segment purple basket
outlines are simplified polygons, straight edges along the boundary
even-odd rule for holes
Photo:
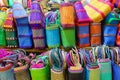
[[[31,27],[42,27],[40,26],[44,27],[45,25],[45,17],[40,6],[38,2],[34,1],[33,1],[31,6],[30,17],[30,21]]]
[[[90,22],[91,21],[86,12],[82,4],[80,3],[82,2],[77,1],[74,5],[74,6],[76,13],[77,18],[77,22]]]

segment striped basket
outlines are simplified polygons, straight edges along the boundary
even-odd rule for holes
[[[44,13],[43,13],[41,8],[38,2],[37,1],[33,1],[31,5],[30,18],[30,23],[31,27],[45,27],[45,18]]]
[[[112,11],[113,7],[113,6],[110,2],[98,1],[92,0],[91,2],[86,5],[84,6],[86,7],[84,7],[88,15],[93,22],[98,22],[102,21],[105,17],[105,15],[106,17],[108,13]],[[94,15],[93,16],[93,14],[94,14]]]
[[[75,47],[76,45],[75,31],[75,28],[64,29],[62,28],[60,29],[61,33],[62,45],[65,47]]]
[[[82,24],[78,23],[76,24],[77,28],[77,36],[78,40],[77,38],[78,42],[77,40],[78,43],[77,43],[79,47],[85,47],[90,46],[89,35],[89,23],[80,23]]]
[[[61,3],[60,10],[60,21],[63,28],[68,28],[76,26],[75,25],[74,21],[75,17],[75,14],[73,5],[70,3],[63,3],[62,5]]]
[[[45,48],[46,46],[45,41],[46,43],[45,38],[45,29],[43,28],[32,28],[32,32],[33,36],[32,34],[34,44],[34,48],[41,49]]]
[[[90,22],[90,20],[81,2],[79,1],[77,1],[74,5],[75,10],[77,15],[77,22]]]
[[[116,37],[117,29],[117,25],[113,25],[111,24],[109,25],[104,25],[103,36],[104,36],[103,40],[103,44],[109,46],[114,46],[115,45]]]
[[[101,45],[101,23],[91,23],[90,26],[90,33],[91,37],[90,35],[90,40],[91,46],[97,46]]]

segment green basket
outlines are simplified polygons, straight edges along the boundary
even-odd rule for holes
[[[32,80],[50,80],[50,70],[49,65],[46,65],[46,66],[42,68],[37,68],[39,69],[35,68],[37,69],[30,69],[30,73],[31,73]]]
[[[62,44],[64,47],[75,47],[76,45],[75,31],[75,28],[71,28],[65,29],[61,28],[61,32]]]

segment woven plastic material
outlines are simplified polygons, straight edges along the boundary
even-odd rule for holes
[[[68,3],[63,3],[62,5],[61,3],[60,10],[60,21],[63,28],[68,28],[76,26],[75,25],[74,21],[75,17],[74,6],[73,8],[72,4]]]
[[[96,1],[92,0],[94,1],[92,1],[86,5],[84,6],[86,7],[84,7],[88,15],[93,22],[99,22],[103,20],[106,15],[110,12],[111,12],[112,8],[113,10],[113,6],[110,2]],[[94,14],[94,15],[93,16],[93,14]]]
[[[90,33],[91,37],[90,40],[91,46],[97,46],[101,45],[101,23],[91,23],[90,26]]]
[[[0,38],[0,46],[1,46],[5,47],[6,45],[5,32],[3,28],[0,28],[0,35],[1,33]]]
[[[107,62],[99,62],[100,66],[100,80],[112,80],[112,74],[111,61]]]
[[[50,75],[49,66],[46,66],[42,68],[30,69],[30,73],[31,73],[32,80],[40,80],[38,79],[45,80],[50,80],[50,76],[49,73]]]
[[[52,48],[57,47],[61,46],[60,45],[60,37],[59,26],[54,24],[52,26],[52,24],[46,27],[46,33],[47,43],[48,47]]]
[[[8,15],[4,12],[0,12],[0,27],[2,27],[7,16]]]
[[[77,40],[78,43],[77,43],[79,47],[85,47],[90,46],[89,36],[90,38],[89,33],[89,23],[80,23],[82,24],[78,23],[76,24],[77,28],[77,38],[78,42]]]
[[[116,45],[120,46],[120,22],[118,25],[118,28],[116,40]]]
[[[41,49],[45,48],[46,46],[46,44],[45,41],[46,43],[45,38],[45,29],[43,28],[32,28],[32,30],[33,36],[32,34],[34,44],[34,48]]]
[[[105,25],[104,27],[103,34],[104,36],[103,41],[104,39],[103,44],[104,44],[108,46],[114,46],[115,45],[116,37],[117,29],[117,25]]]
[[[29,70],[28,69],[28,65],[24,65],[24,66],[14,68],[15,80],[31,80],[30,77]]]
[[[91,69],[87,67],[86,68],[86,75],[85,73],[86,77],[86,80],[100,80],[100,68],[97,68]]]
[[[31,27],[45,27],[45,17],[40,6],[38,2],[34,1],[33,1],[31,5],[31,6],[30,10],[31,8],[30,15],[30,23]]]
[[[61,32],[62,44],[64,47],[75,47],[76,43],[75,32],[75,28],[65,29],[61,28]]]
[[[90,22],[90,20],[83,6],[82,7],[82,3],[78,1],[78,2],[75,3],[74,6],[77,16],[77,22]]]
[[[64,73],[63,71],[59,72],[55,72],[55,71],[51,69],[51,80],[56,80],[60,79],[61,80],[65,80]]]
[[[104,21],[104,24],[118,24],[120,22],[120,18],[118,14],[114,12],[110,12],[112,13],[109,13],[106,17]]]

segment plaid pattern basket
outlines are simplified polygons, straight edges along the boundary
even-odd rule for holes
[[[77,25],[77,36],[78,40],[77,38],[78,42],[77,40],[78,43],[77,43],[79,47],[85,47],[90,46],[89,35],[89,23],[82,23],[84,24],[77,23],[76,27]]]
[[[90,26],[90,33],[91,37],[90,35],[90,40],[91,46],[97,46],[101,45],[101,23],[91,23]]]
[[[34,48],[41,49],[45,48],[46,46],[45,41],[46,43],[45,38],[45,29],[43,28],[32,28],[32,32],[33,36],[32,34],[34,44]]]
[[[11,12],[9,12],[7,17],[5,21],[3,26],[5,30],[5,32],[7,43],[7,47],[13,48],[14,47],[18,47],[17,33],[15,26],[14,28],[15,25],[14,24],[13,17]]]

